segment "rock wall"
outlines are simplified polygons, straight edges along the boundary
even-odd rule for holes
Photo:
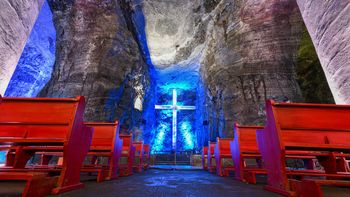
[[[317,0],[311,0],[307,1],[301,0],[297,0],[301,12],[316,49],[319,58],[335,100],[339,104],[350,103],[350,65],[350,39],[349,35],[350,29],[350,1],[333,1],[329,0],[325,1]]]
[[[134,7],[141,7],[145,18],[145,30],[151,59],[159,73],[166,73],[167,69],[179,73],[185,71],[201,78],[201,83],[196,82],[198,87],[193,89],[197,92],[197,115],[202,114],[195,124],[198,130],[206,130],[202,132],[197,131],[197,138],[205,141],[209,139],[214,140],[216,136],[225,137],[232,136],[232,128],[234,121],[244,124],[264,124],[264,115],[265,99],[272,98],[278,101],[298,101],[302,100],[299,86],[296,80],[295,66],[297,53],[303,28],[301,16],[295,1],[265,0],[261,1],[251,0],[195,0],[191,1],[183,0],[169,1],[149,0],[145,1],[139,0],[133,0]],[[179,81],[184,75],[171,76],[168,81]]]
[[[53,66],[55,62],[56,34],[51,11],[46,0],[43,6],[28,39],[25,47],[9,84],[5,92],[5,96],[16,97],[36,97],[37,95],[49,80],[51,76]]]
[[[73,97],[79,95],[85,95],[87,103],[85,115],[85,121],[113,121],[118,118],[122,123],[121,132],[129,132],[131,130],[138,135],[141,135],[139,128],[142,123],[142,113],[145,93],[149,86],[149,76],[147,66],[140,54],[138,46],[126,24],[124,16],[118,2],[113,0],[105,0],[87,1],[83,0],[65,1],[49,0],[49,4],[53,12],[55,25],[57,34],[56,62],[51,80],[40,94],[41,96],[56,97]]]
[[[331,91],[328,84],[323,70],[311,39],[305,26],[303,32],[297,55],[296,69],[297,75],[297,80],[300,86],[301,91],[305,102],[310,103],[330,103],[334,104],[335,102]]]
[[[243,124],[265,124],[265,100],[272,98],[278,101],[292,101],[296,102],[302,100],[299,86],[296,80],[295,65],[297,52],[302,32],[302,20],[296,2],[292,1],[267,0],[259,1],[250,0],[234,1],[222,1],[213,1],[214,5],[206,10],[211,10],[210,15],[211,19],[208,25],[206,36],[206,47],[201,69],[201,75],[206,87],[206,116],[209,123],[208,129],[211,133],[209,138],[233,136],[232,130],[234,121]]]
[[[0,13],[0,94],[4,94],[15,69],[22,52],[36,19],[43,4],[45,0],[1,0],[0,3],[1,12]]]

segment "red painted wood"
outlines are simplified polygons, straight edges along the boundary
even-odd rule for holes
[[[242,126],[236,123],[234,126],[234,140],[230,142],[231,152],[232,158],[234,162],[235,168],[235,179],[246,182],[250,180],[256,180],[249,177],[246,179],[244,175],[250,176],[251,174],[243,172],[246,171],[257,171],[257,169],[250,169],[246,168],[244,158],[255,158],[261,162],[261,156],[258,147],[256,139],[256,129],[261,129],[264,127],[258,126]],[[256,183],[254,182],[248,182],[251,183]],[[254,177],[255,175],[257,173],[254,173]],[[259,172],[262,170],[258,171]]]
[[[202,150],[202,167],[204,170],[208,170],[208,147],[206,146],[204,146]]]
[[[64,147],[63,160],[63,166],[57,183],[57,187],[53,190],[55,194],[74,189],[84,187],[80,180],[80,168],[86,154],[90,146],[93,129],[83,125],[83,116],[85,105],[84,97],[78,97],[74,99],[35,98],[3,98],[0,107],[0,140],[0,145],[16,145],[14,158],[12,158],[12,167],[16,169],[23,169],[28,160],[38,151],[46,151],[47,147],[56,146],[60,146]]]
[[[230,147],[230,142],[234,139],[232,138],[217,138],[216,144],[214,150],[215,159],[216,163],[216,172],[218,176],[228,176],[228,174],[226,173],[224,173],[224,168],[226,168],[226,166],[223,166],[222,163],[222,159],[227,158],[232,158]],[[232,168],[234,166],[227,166],[228,168]]]
[[[22,181],[26,181],[26,185],[23,191],[22,196],[23,197],[40,197],[49,195],[54,187],[57,181],[57,177],[49,177],[48,178],[47,173],[43,173],[35,172],[37,173],[17,172],[0,172],[0,180]]]
[[[132,167],[135,155],[136,148],[133,145],[133,141],[132,134],[128,135],[122,134],[120,134],[120,138],[121,138],[123,142],[121,158],[127,158],[127,164],[122,164],[120,161],[119,164],[120,176],[128,176],[133,174],[133,172]]]
[[[133,164],[133,168],[136,169],[137,172],[142,172],[142,170],[144,166],[143,167],[144,152],[143,147],[144,149],[144,145],[143,141],[136,141],[132,143],[135,148],[135,158]]]
[[[302,151],[309,152],[307,156],[316,156],[325,170],[326,174],[335,174],[339,173],[337,167],[336,156],[347,156],[350,152],[350,117],[350,105],[308,104],[280,103],[276,103],[269,99],[266,104],[267,120],[266,127],[262,130],[258,130],[257,134],[259,149],[263,157],[268,174],[268,188],[272,190],[290,192],[291,190],[287,175],[285,160],[289,152]]]
[[[109,157],[107,169],[108,168],[107,172],[106,180],[116,179],[118,176],[119,160],[121,156],[122,146],[122,141],[119,136],[119,122],[117,121],[114,123],[104,123],[88,122],[84,124],[88,126],[94,128],[94,133],[91,144],[90,149],[88,154],[96,158],[97,156]],[[100,172],[105,174],[105,172],[100,170],[98,165],[94,167]],[[103,177],[102,173],[99,177]]]
[[[213,162],[213,158],[215,160],[214,150],[216,145],[216,142],[210,142],[209,140],[208,145],[209,145],[208,148],[208,159],[207,163],[209,172],[215,172],[216,170],[216,162]]]
[[[118,171],[119,159],[121,155],[122,147],[122,141],[119,137],[119,123],[117,120],[115,123],[93,122],[87,122],[83,124],[94,129],[94,132],[90,148],[88,155],[92,157],[90,165],[84,165],[81,171],[84,172],[98,172],[97,181],[100,182],[115,179],[118,177]],[[63,156],[63,147],[52,147],[57,149],[55,150],[61,152],[38,152],[42,155],[41,160],[41,165],[48,165],[49,161],[53,155],[59,156]],[[97,157],[108,157],[108,165],[104,166],[97,164]],[[39,165],[35,167],[40,167]]]
[[[151,163],[150,158],[151,160],[150,153],[150,145],[148,144],[144,144],[144,169],[148,169],[150,165],[150,161]]]
[[[350,187],[350,181],[344,181],[336,180],[338,181],[332,180],[322,180],[308,179],[304,179],[301,181],[293,179],[291,181],[290,179],[292,190],[296,191],[298,197],[311,197],[309,196],[316,197],[323,197],[323,195],[321,187],[322,186],[326,185],[331,186]]]

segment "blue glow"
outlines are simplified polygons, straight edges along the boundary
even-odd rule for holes
[[[192,133],[193,133],[192,128],[192,126],[189,121],[183,121],[180,126],[180,131],[184,138],[184,149],[186,150],[193,149],[194,147],[194,141]]]
[[[173,90],[174,89],[181,91],[182,90],[189,90],[193,89],[193,85],[192,85],[188,82],[177,82],[175,83],[167,83],[161,86],[160,87],[161,92],[169,92]]]
[[[6,152],[0,151],[0,164],[4,164],[5,162]]]
[[[168,134],[171,130],[170,129],[170,124],[167,124],[163,122],[159,124],[156,129],[157,133],[153,144],[151,149],[151,153],[159,152],[163,151],[165,145],[164,143],[167,132]],[[163,111],[168,111],[166,110],[165,110]]]
[[[46,0],[28,39],[25,47],[5,93],[5,96],[22,97],[35,97],[50,79],[55,60],[56,38],[56,31],[54,26],[52,13]]]

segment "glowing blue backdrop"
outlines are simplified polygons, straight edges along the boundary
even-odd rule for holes
[[[48,81],[50,79],[55,59],[56,32],[54,26],[52,13],[46,0],[28,39],[15,71],[5,93],[5,96],[24,97],[34,97],[38,94]]]
[[[0,151],[0,164],[3,164],[5,161],[5,154],[7,153],[3,152]]]
[[[196,106],[196,90],[198,83],[198,77],[184,73],[179,70],[172,70],[172,72],[158,72],[157,78],[156,97],[155,103],[158,105],[173,105],[173,89],[176,89],[177,95],[177,106]],[[173,110],[159,110],[158,108],[155,112],[155,127],[150,132],[150,141],[152,153],[161,152],[166,153],[171,152],[173,147],[172,144]],[[198,146],[196,130],[196,117],[195,119],[196,110],[177,110],[177,125],[176,148],[177,152],[182,151],[195,150]]]

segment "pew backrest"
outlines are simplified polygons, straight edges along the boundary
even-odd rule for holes
[[[74,137],[78,132],[72,133],[73,130],[82,130],[83,115],[85,106],[85,102],[84,97],[79,97],[72,99],[63,98],[59,99],[53,98],[8,98],[6,97],[1,99],[2,101],[0,107],[0,143],[15,143],[19,144],[28,143],[64,143],[68,142],[68,139]]]
[[[350,105],[320,104],[283,103],[276,103],[272,100],[268,100],[266,105],[267,115],[267,131],[277,133],[281,147],[302,148],[302,147],[310,149],[314,148],[317,149],[335,149],[340,151],[343,150],[350,149]]]
[[[150,155],[150,145],[148,144],[144,144],[143,149],[144,147],[144,154],[146,155]]]
[[[144,145],[143,141],[135,141],[134,140],[133,145],[135,148],[135,152],[136,150],[135,154],[139,156],[143,156],[144,152]]]
[[[90,148],[92,150],[97,149],[114,150],[115,146],[118,146],[120,140],[119,135],[119,122],[117,121],[113,123],[106,123],[100,122],[102,123],[96,122],[88,122],[84,123],[86,126],[93,127],[94,131]]]
[[[127,150],[131,149],[133,143],[132,134],[129,135],[123,134],[118,135],[120,136],[120,137],[123,141],[123,150]]]
[[[223,154],[231,154],[230,146],[230,142],[233,141],[233,138],[221,138],[217,137],[216,146],[218,150],[218,153]]]
[[[208,155],[213,156],[214,155],[214,151],[216,144],[216,142],[211,142],[209,141],[208,151]]]
[[[242,153],[250,152],[253,153],[257,153],[260,151],[259,150],[256,137],[256,130],[259,129],[263,129],[263,127],[261,126],[252,126],[240,125],[236,123],[234,125],[234,138],[235,148],[239,148],[239,151]]]
[[[208,146],[203,146],[202,151],[202,156],[208,155]]]

